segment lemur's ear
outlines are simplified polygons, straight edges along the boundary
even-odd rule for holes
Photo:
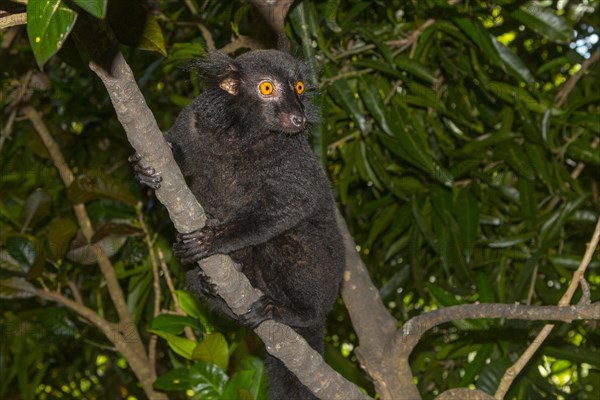
[[[238,92],[239,79],[237,79],[233,77],[226,77],[219,83],[219,87],[223,90],[235,96]]]
[[[215,51],[210,53],[206,58],[197,61],[193,64],[199,71],[201,76],[209,87],[219,87],[223,90],[233,95],[237,94],[239,89],[240,77],[239,68],[236,62],[225,54]]]

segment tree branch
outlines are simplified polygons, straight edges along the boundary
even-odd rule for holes
[[[17,14],[12,14],[4,15],[0,14],[0,30],[8,28],[19,25],[25,25],[27,21],[26,13],[21,13]]]
[[[404,393],[406,398],[415,399],[420,397],[417,387],[413,382],[412,372],[407,360],[389,358],[389,350],[395,337],[397,321],[387,310],[381,300],[378,289],[373,285],[365,266],[356,250],[356,246],[342,217],[338,211],[337,216],[338,227],[342,235],[345,247],[346,269],[344,276],[342,290],[342,297],[347,308],[359,341],[359,346],[355,351],[363,369],[373,378],[375,387],[382,399],[396,399],[398,393]],[[396,363],[405,362],[407,368],[401,368]]]

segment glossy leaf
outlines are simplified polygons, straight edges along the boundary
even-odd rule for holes
[[[325,20],[328,27],[330,29],[334,32],[338,33],[342,31],[341,27],[337,23],[336,17],[340,3],[340,0],[327,0],[327,1],[324,7],[326,17]]]
[[[46,192],[37,190],[32,193],[27,199],[23,207],[21,217],[24,227],[29,227],[36,224],[41,219],[49,214],[51,206],[51,201],[50,197]]]
[[[58,217],[50,222],[48,229],[47,243],[50,254],[55,260],[62,259],[65,255],[69,247],[70,242],[77,232],[77,227],[71,218],[65,217]]]
[[[224,336],[218,332],[217,332],[206,335],[205,338],[193,349],[192,358],[195,360],[199,360],[218,365],[222,370],[227,370],[229,359],[229,349],[228,344]]]
[[[75,24],[77,17],[77,13],[70,8],[63,0],[31,0],[27,2],[27,33],[29,37],[30,44],[39,67],[42,68],[47,61],[51,57],[61,48]]]
[[[349,115],[363,134],[367,131],[366,121],[361,111],[358,106],[353,93],[346,80],[342,78],[335,81],[332,85],[327,88],[327,90],[339,105],[348,112]]]
[[[153,330],[149,330],[149,331],[166,340],[169,346],[173,351],[186,359],[191,360],[193,359],[192,355],[197,343],[191,340],[177,336],[170,333],[159,330]]]
[[[495,37],[491,36],[490,39],[498,54],[507,69],[518,81],[522,81],[532,85],[535,81],[535,78],[520,58],[507,47],[497,40]]]
[[[104,19],[106,15],[107,5],[108,0],[72,0],[73,2],[87,12],[95,17],[100,19]]]
[[[38,239],[27,235],[10,235],[6,240],[6,248],[11,257],[18,262],[21,268],[23,273],[34,273],[37,275],[45,262],[45,252],[41,244]]]
[[[511,16],[529,28],[552,41],[562,43],[567,43],[573,39],[573,30],[562,16],[557,15],[554,11],[538,4],[529,1],[510,14]]]
[[[181,367],[169,371],[163,375],[157,378],[153,385],[155,389],[164,391],[187,390],[189,387],[189,369],[186,367]]]
[[[477,198],[472,194],[470,190],[464,189],[459,192],[456,201],[456,215],[460,233],[459,237],[464,248],[465,252],[466,261],[469,262],[473,253],[476,238],[478,233],[479,221],[479,204]]]
[[[35,287],[26,280],[22,278],[16,277],[12,277],[8,278],[0,279],[0,298],[7,299],[26,298],[35,296]]]
[[[411,59],[406,56],[397,56],[394,61],[397,67],[401,70],[403,70],[421,79],[430,84],[435,81],[435,77],[433,73],[426,67],[420,63]]]
[[[162,31],[156,19],[144,6],[142,2],[134,1],[112,1],[108,3],[107,18],[119,42],[132,47],[158,52],[163,56],[167,55],[166,48]]]
[[[202,399],[217,399],[221,398],[224,387],[228,380],[228,378],[224,371],[216,365],[203,362],[198,362],[191,367],[189,377],[190,387],[195,393],[199,394]]]
[[[186,326],[196,327],[195,321],[191,318],[186,316],[166,314],[160,314],[153,319],[151,327],[152,330],[161,331],[169,333],[173,335],[178,335],[182,334]]]
[[[363,76],[359,82],[359,92],[363,103],[371,115],[386,134],[393,136],[393,133],[387,122],[385,112],[386,107],[377,90],[377,87],[373,78],[368,76]]]

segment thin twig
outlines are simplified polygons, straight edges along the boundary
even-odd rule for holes
[[[160,248],[157,251],[160,262],[160,265],[164,275],[165,279],[173,300],[174,306],[175,311],[177,315],[186,315],[182,309],[180,305],[176,295],[174,286],[168,268],[164,259],[164,256]],[[184,326],[184,333],[187,339],[194,341],[198,341],[192,330],[189,326]]]
[[[160,283],[159,266],[155,255],[152,241],[141,211],[138,211],[138,221],[143,232],[145,241],[148,249],[153,272],[154,302],[153,317],[156,318],[160,312],[160,304],[161,296]],[[156,356],[157,336],[153,334],[150,338],[148,346],[148,357],[151,368],[156,372]],[[138,210],[141,210],[141,206],[138,206]]]
[[[77,286],[73,281],[69,280],[67,280],[67,284],[71,291],[75,300],[78,304],[84,305],[83,300],[78,287]]]
[[[517,375],[520,373],[554,328],[554,324],[547,324],[536,337],[528,348],[511,367],[507,369],[502,379],[494,396],[496,400],[500,400],[504,398]],[[584,278],[584,274],[591,261],[592,257],[600,239],[600,219],[599,217],[594,232],[590,241],[587,245],[587,249],[579,266],[575,272],[572,280],[569,286],[559,302],[559,306],[568,306],[576,290],[580,283]]]
[[[25,25],[27,22],[27,17],[26,13],[21,13],[17,14],[13,14],[5,16],[0,17],[0,30],[20,25]]]

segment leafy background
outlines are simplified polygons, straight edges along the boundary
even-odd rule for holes
[[[313,128],[310,137],[317,155],[330,174],[340,207],[384,301],[400,323],[423,312],[455,304],[481,302],[556,304],[579,262],[599,214],[599,85],[597,64],[585,64],[598,53],[598,1],[492,2],[303,0],[293,6],[286,26],[295,54],[315,61],[313,78],[321,87],[322,124]],[[0,353],[0,398],[144,398],[130,369],[100,333],[63,308],[28,296],[18,285],[60,287],[67,277],[76,282],[86,302],[108,318],[113,314],[97,267],[89,262],[89,248],[79,242],[70,202],[83,200],[99,233],[95,239],[110,254],[143,337],[153,332],[161,337],[158,388],[167,389],[171,397],[218,398],[264,398],[263,348],[253,334],[210,314],[184,290],[177,294],[187,316],[152,315],[152,271],[137,216],[146,218],[155,245],[164,251],[177,288],[183,288],[183,270],[169,254],[173,231],[166,214],[134,180],[126,160],[131,151],[101,83],[91,75],[77,54],[77,45],[68,34],[82,12],[108,20],[162,129],[168,130],[179,110],[203,89],[188,61],[206,54],[207,41],[198,24],[207,29],[218,49],[258,30],[247,2],[191,1],[126,2],[30,1],[27,8],[47,6],[60,30],[40,29],[33,18],[25,28],[1,32],[2,112],[0,203],[0,293],[2,301]],[[473,385],[492,394],[505,370],[521,354],[542,324],[473,319],[446,325],[428,333],[413,353],[412,366],[423,398],[431,398],[446,388]],[[559,325],[508,394],[511,399],[590,398],[600,391],[599,330],[595,321]],[[329,318],[327,362],[372,394],[373,389],[357,364],[352,350],[358,343],[341,300]],[[79,178],[65,190],[34,129],[20,115],[17,105],[24,98],[42,113],[70,166]],[[600,299],[597,253],[588,272],[592,302]],[[183,337],[184,327],[190,327],[200,340],[196,342]],[[172,301],[165,295],[161,306],[172,309]]]

